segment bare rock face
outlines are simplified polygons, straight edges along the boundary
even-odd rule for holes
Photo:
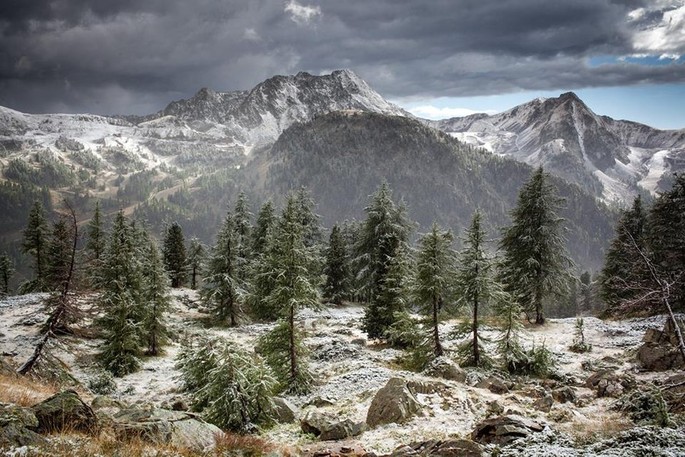
[[[602,370],[592,375],[586,380],[585,384],[587,388],[595,389],[597,393],[597,397],[610,397],[617,398],[627,391],[634,389],[636,385],[636,381],[632,376],[624,374],[618,374],[610,370]]]
[[[295,422],[300,413],[297,407],[287,400],[283,398],[279,397],[273,397],[274,409],[274,418],[277,422],[282,424],[291,423]]]
[[[678,341],[673,323],[669,318],[665,324],[663,330],[651,329],[647,330],[643,339],[644,344],[638,349],[637,358],[642,367],[650,371],[663,371],[685,367],[685,363],[677,347]],[[679,319],[679,325],[683,330],[684,324]]]
[[[534,433],[541,432],[545,427],[540,423],[520,416],[512,415],[506,415],[484,420],[478,424],[472,434],[472,439],[477,442],[483,444],[493,444],[502,445],[507,444],[520,438],[524,438]]]
[[[98,427],[98,420],[96,414],[90,406],[83,402],[77,393],[73,390],[66,390],[56,394],[31,408],[38,421],[37,431],[41,433],[47,433],[66,429],[73,430],[77,430],[90,433],[96,431]]]
[[[475,387],[487,389],[496,394],[503,394],[508,392],[509,388],[505,382],[501,379],[495,376],[489,376],[476,384]]]
[[[313,434],[323,441],[338,440],[360,435],[366,428],[366,424],[362,423],[356,423],[348,419],[342,419],[337,416],[316,411],[309,411],[301,421],[301,427],[303,432]]]
[[[457,381],[462,383],[466,381],[466,372],[455,362],[445,357],[438,357],[431,362],[425,372],[426,375],[435,377],[439,377],[444,379]]]
[[[418,413],[421,408],[420,404],[412,393],[407,384],[406,380],[399,378],[391,378],[385,386],[378,391],[373,399],[368,412],[366,421],[369,427],[374,428],[380,425],[391,423],[403,423]]]
[[[393,451],[390,457],[403,457],[407,456],[422,457],[480,457],[483,453],[482,447],[479,444],[469,440],[461,439],[455,439],[453,440],[439,441],[433,440],[401,446]]]
[[[28,408],[24,408],[11,404],[0,403],[0,449],[25,446],[37,446],[45,443],[45,439],[34,431],[38,426],[38,421],[32,410]]]

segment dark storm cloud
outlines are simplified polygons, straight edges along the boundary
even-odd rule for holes
[[[108,113],[144,113],[158,110],[171,100],[188,96],[204,85],[221,90],[246,89],[271,75],[307,70],[315,73],[345,67],[352,68],[386,97],[439,96],[490,94],[530,89],[550,89],[680,81],[685,77],[684,65],[648,66],[621,64],[588,67],[588,57],[632,54],[634,33],[659,23],[664,12],[651,9],[630,24],[627,14],[643,5],[637,0],[576,0],[562,3],[545,0],[413,0],[285,1],[263,0],[199,0],[195,1],[159,0],[57,0],[47,1],[5,0],[0,7],[0,104],[28,111],[84,111]]]

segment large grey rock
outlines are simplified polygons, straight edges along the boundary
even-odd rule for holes
[[[492,375],[476,383],[475,387],[487,389],[496,394],[503,394],[508,392],[509,388],[505,382],[501,379],[493,375]]]
[[[0,403],[0,449],[27,446],[39,446],[46,442],[44,438],[34,431],[38,426],[38,420],[32,410],[28,408],[24,408],[11,404]]]
[[[49,398],[35,405],[31,408],[38,421],[37,431],[41,433],[47,433],[66,429],[71,430],[76,430],[91,433],[95,432],[98,427],[98,420],[96,415],[91,407],[82,401],[77,392],[73,390],[66,390],[56,394]]]
[[[315,410],[307,412],[301,421],[301,428],[303,432],[313,434],[323,441],[338,440],[360,435],[366,428],[366,424],[362,423],[356,423],[348,419],[341,419],[337,416],[324,413]]]
[[[585,383],[586,387],[595,389],[597,393],[597,397],[610,397],[617,398],[627,391],[632,390],[636,385],[636,381],[632,376],[625,374],[618,374],[610,370],[602,370],[588,377]]]
[[[479,444],[469,440],[461,439],[453,439],[451,440],[441,441],[433,440],[401,446],[394,450],[390,457],[403,457],[407,456],[422,457],[480,457],[483,453],[483,449]]]
[[[520,438],[524,438],[534,433],[541,432],[545,427],[540,423],[520,416],[510,415],[506,415],[484,420],[478,424],[472,433],[472,439],[477,442],[483,444],[493,444],[502,445],[507,444]]]
[[[206,451],[214,448],[216,436],[223,434],[221,430],[214,425],[205,422],[195,414],[179,411],[151,408],[146,409],[128,408],[120,411],[112,417],[112,427],[119,438],[124,439],[139,439],[157,444],[167,444],[199,451]]]
[[[642,367],[650,371],[662,371],[681,368],[685,366],[683,358],[678,349],[678,341],[673,323],[669,318],[665,324],[663,330],[652,329],[648,329],[643,338],[644,344],[638,349],[637,358]],[[685,332],[682,321],[679,321],[680,328]]]
[[[274,416],[274,420],[279,423],[283,424],[292,423],[296,421],[300,413],[297,407],[287,400],[283,398],[279,397],[273,398],[274,410],[273,408]]]
[[[399,378],[391,378],[384,387],[379,390],[374,397],[368,410],[366,422],[370,428],[374,428],[380,425],[391,423],[403,423],[418,413],[421,408],[420,404],[407,386],[407,382],[403,379]]]
[[[466,372],[455,362],[445,357],[437,357],[428,366],[424,373],[430,376],[439,377],[444,379],[457,381],[462,383],[466,381]]]

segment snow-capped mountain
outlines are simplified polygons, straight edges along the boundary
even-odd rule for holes
[[[663,131],[633,122],[616,120],[595,114],[573,93],[565,93],[557,98],[537,99],[492,116],[478,114],[428,123],[467,143],[483,147],[497,154],[510,156],[534,166],[542,165],[551,172],[579,185],[608,202],[628,203],[638,192],[645,190],[653,194],[669,187],[672,173],[685,169],[685,130]]]

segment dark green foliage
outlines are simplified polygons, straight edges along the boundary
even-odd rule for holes
[[[510,299],[498,301],[493,304],[493,311],[496,318],[499,330],[499,335],[496,340],[497,348],[497,353],[501,357],[503,366],[509,370],[515,370],[520,361],[525,359],[524,351],[520,340],[520,336],[523,326],[521,322],[521,318],[523,312],[522,308],[516,300],[510,297]]]
[[[125,182],[117,191],[117,198],[124,201],[141,201],[147,199],[147,198],[155,187],[155,185],[153,180],[157,174],[157,170],[153,169],[154,170],[145,170],[131,174]]]
[[[276,382],[267,366],[259,356],[248,353],[234,344],[217,340],[201,340],[198,347],[184,347],[177,360],[177,366],[181,371],[181,378],[184,384],[184,389],[191,394],[194,411],[200,411],[206,420],[226,430],[245,432],[253,425],[269,423],[272,419],[273,405],[271,398],[275,390]]]
[[[646,252],[646,244],[645,233],[647,221],[647,216],[642,204],[641,196],[637,196],[634,201],[632,207],[628,210],[623,211],[616,227],[616,234],[610,245],[606,255],[605,264],[601,274],[600,283],[600,294],[606,305],[611,309],[618,308],[624,301],[635,299],[640,293],[640,286],[646,279],[648,273],[640,251]]]
[[[544,302],[548,297],[564,295],[569,279],[568,271],[573,264],[566,252],[562,224],[564,220],[557,215],[564,201],[557,196],[556,189],[551,182],[548,174],[540,167],[520,191],[517,204],[511,214],[512,225],[504,229],[499,248],[505,253],[502,261],[500,278],[506,289],[524,308],[528,312],[534,312],[537,325],[544,323]]]
[[[53,225],[51,233],[47,245],[46,254],[46,268],[45,279],[47,288],[51,290],[63,290],[65,281],[69,279],[73,239],[73,234],[65,217],[60,217]]]
[[[251,249],[252,215],[249,208],[249,203],[244,192],[241,192],[238,196],[235,206],[234,215],[234,223],[236,235],[237,249],[236,265],[237,271],[237,275],[242,282],[247,280],[249,262],[252,255]]]
[[[46,278],[47,272],[47,254],[49,230],[47,221],[41,201],[36,201],[30,211],[26,228],[23,233],[22,252],[33,257],[33,267],[34,279],[22,286],[22,292],[41,291],[46,290],[47,286]]]
[[[384,182],[373,196],[365,211],[367,215],[355,247],[355,266],[362,293],[370,297],[370,303],[365,313],[363,327],[370,338],[381,338],[393,322],[395,313],[404,310],[403,296],[400,289],[405,283],[408,261],[408,240],[411,229],[411,224],[407,217],[404,205],[397,205],[393,202],[390,187]]]
[[[146,347],[146,353],[150,355],[158,355],[161,349],[168,341],[168,331],[165,320],[165,315],[168,311],[170,306],[170,299],[167,282],[167,277],[162,258],[156,243],[152,239],[148,239],[144,250],[143,265],[144,283],[142,293],[145,305],[144,314],[140,324],[142,340]]]
[[[100,206],[100,202],[96,200],[96,203],[93,216],[88,223],[86,231],[87,240],[86,243],[85,248],[88,253],[89,258],[94,264],[96,269],[104,253],[106,240],[106,234],[104,231],[101,211]]]
[[[7,233],[22,228],[26,222],[26,216],[36,201],[41,201],[47,212],[51,212],[51,200],[49,191],[46,187],[40,188],[31,184],[17,184],[10,181],[0,181],[0,213],[2,216],[0,219],[0,233]]]
[[[437,357],[443,355],[444,351],[441,342],[439,330],[439,323],[444,312],[451,303],[446,303],[452,296],[455,283],[455,266],[456,260],[452,247],[453,237],[450,231],[443,232],[435,222],[430,232],[422,237],[419,242],[420,247],[416,263],[416,277],[414,281],[413,294],[421,307],[421,311],[430,325],[430,343],[433,355]]]
[[[194,237],[190,240],[190,244],[187,251],[187,268],[190,279],[190,285],[191,289],[196,289],[198,285],[198,281],[203,273],[203,265],[206,255],[206,249],[203,243],[197,238]]]
[[[252,252],[254,257],[257,257],[265,251],[268,241],[269,234],[275,226],[278,218],[275,213],[274,207],[272,201],[266,201],[262,206],[257,217],[256,224],[252,232]]]
[[[396,348],[404,349],[403,354],[398,357],[397,362],[405,369],[419,372],[424,370],[435,357],[434,352],[435,348],[430,329],[429,321],[422,322],[414,317],[407,311],[400,311],[394,317],[393,322],[385,333],[385,336],[389,344]]]
[[[661,389],[655,386],[649,386],[649,387],[636,390],[628,393],[619,398],[612,407],[617,410],[628,414],[631,420],[637,424],[650,425],[655,425],[661,427],[667,427],[672,425],[672,421],[668,409],[668,405],[664,399]]]
[[[56,158],[52,153],[41,153],[35,155],[36,167],[20,159],[15,159],[11,160],[5,169],[4,174],[6,178],[17,182],[21,184],[32,184],[36,186],[45,186],[51,188],[63,187],[72,184],[76,181],[76,177],[70,169]]]
[[[171,287],[175,288],[182,287],[185,281],[186,275],[186,258],[185,243],[182,229],[178,223],[174,222],[167,228],[164,240],[163,248],[164,264],[171,279]]]
[[[514,357],[508,358],[506,367],[510,373],[520,375],[530,375],[545,378],[552,374],[556,367],[556,362],[553,353],[543,345],[541,346],[533,346],[527,350],[523,349]]]
[[[0,257],[0,297],[8,296],[10,293],[10,285],[9,287],[10,280],[14,272],[14,266],[12,261],[9,256],[5,252]]]
[[[325,259],[324,273],[326,276],[326,281],[323,290],[323,295],[324,299],[339,306],[345,297],[349,296],[350,286],[350,275],[348,266],[349,256],[346,243],[339,225],[333,225],[329,239],[329,244],[325,252]]]
[[[141,305],[143,293],[143,278],[137,250],[135,246],[136,240],[135,228],[131,227],[121,211],[116,215],[96,284],[101,289],[100,304],[104,315],[97,321],[103,332],[104,341],[98,356],[104,368],[117,377],[136,371],[139,367],[140,343],[140,322],[144,313]]]
[[[584,328],[584,318],[576,318],[574,339],[572,345],[568,348],[573,352],[580,353],[584,353],[592,351],[592,346],[585,341]]]
[[[296,320],[297,313],[304,308],[318,308],[320,299],[319,288],[320,278],[315,267],[320,263],[315,247],[305,245],[305,238],[308,228],[303,225],[299,202],[295,196],[290,194],[272,241],[261,261],[257,275],[267,276],[271,285],[270,291],[261,298],[266,308],[272,310],[273,314],[280,319],[274,330],[265,335],[260,344],[261,349],[278,378],[282,389],[291,392],[304,392],[309,390],[311,377],[303,357],[302,333]]]
[[[245,283],[239,276],[238,253],[239,242],[233,215],[228,213],[213,248],[204,273],[201,295],[203,300],[212,311],[213,316],[221,323],[236,327],[243,313],[242,306],[243,297],[245,293]]]

